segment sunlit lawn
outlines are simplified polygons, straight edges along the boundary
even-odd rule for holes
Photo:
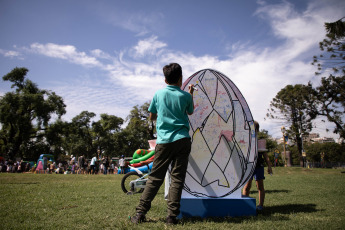
[[[163,186],[153,203],[151,211],[147,214],[148,222],[140,225],[133,225],[128,220],[128,216],[134,214],[140,195],[129,196],[124,194],[120,187],[121,175],[58,175],[52,174],[48,175],[28,174],[0,174],[0,211],[1,229],[167,229],[216,229],[220,230],[231,229],[345,229],[345,173],[340,169],[314,169],[292,168],[275,168],[273,176],[266,176],[265,187],[267,192],[264,212],[255,217],[220,218],[195,218],[183,219],[178,226],[166,226],[164,222],[166,215],[166,203],[163,197]],[[252,196],[258,199],[256,188],[252,188]]]

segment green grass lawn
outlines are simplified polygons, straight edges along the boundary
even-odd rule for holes
[[[0,216],[1,224],[0,229],[215,229],[219,230],[232,229],[345,229],[345,170],[334,169],[275,168],[273,176],[266,175],[265,185],[266,193],[265,208],[263,212],[257,216],[252,217],[222,218],[194,218],[182,219],[181,224],[174,226],[166,226],[164,222],[166,215],[166,204],[164,196],[164,185],[153,202],[151,210],[147,215],[148,222],[138,225],[131,224],[128,220],[128,216],[134,214],[140,197],[138,194],[131,196],[125,195],[120,188],[121,175],[76,175],[8,174],[0,173]],[[258,194],[254,186],[250,195],[258,200]]]

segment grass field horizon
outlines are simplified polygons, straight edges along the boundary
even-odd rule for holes
[[[140,198],[140,194],[129,196],[122,192],[120,184],[123,175],[92,175],[30,174],[14,174],[0,173],[0,217],[2,221],[1,229],[94,229],[98,228],[105,229],[345,229],[345,169],[308,169],[296,167],[289,168],[279,167],[274,169],[273,176],[266,175],[265,185],[266,195],[264,211],[256,216],[249,217],[183,218],[178,226],[167,226],[164,222],[166,215],[166,203],[164,199],[164,185],[160,190],[152,204],[152,208],[147,215],[148,222],[138,225],[131,224],[128,220],[128,216],[135,214],[135,208]],[[250,196],[256,198],[258,204],[258,194],[254,185]]]

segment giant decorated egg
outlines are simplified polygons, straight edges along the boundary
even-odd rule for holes
[[[253,118],[247,103],[239,90],[231,80],[223,74],[217,71],[209,69],[205,69],[195,73],[183,83],[182,90],[188,91],[188,85],[193,84],[198,90],[193,92],[194,108],[194,113],[189,116],[190,130],[190,135],[192,139],[192,149],[189,158],[188,166],[182,198],[204,197],[215,198],[230,198],[241,197],[241,189],[252,175],[255,168],[257,153],[256,135],[255,131]]]

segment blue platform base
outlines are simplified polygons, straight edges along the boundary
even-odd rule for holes
[[[249,197],[243,197],[241,198],[231,198],[227,199],[223,198],[224,199],[216,198],[182,198],[180,203],[181,205],[180,210],[180,214],[177,218],[188,217],[225,217],[229,216],[233,217],[242,216],[256,216],[256,199]]]

